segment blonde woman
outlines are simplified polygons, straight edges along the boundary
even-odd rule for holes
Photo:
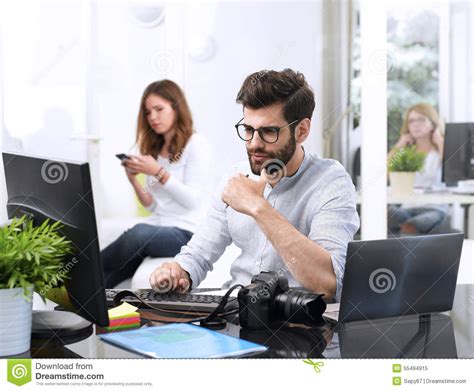
[[[415,145],[417,150],[426,154],[424,165],[421,171],[417,172],[414,186],[420,188],[428,188],[441,185],[442,169],[442,162],[444,150],[444,124],[435,108],[429,104],[421,103],[409,108],[404,117],[399,139],[388,155],[389,159],[400,149],[409,145]],[[422,234],[429,233],[439,225],[446,216],[447,210],[446,205],[436,205],[416,206],[405,204],[400,207],[389,207],[388,226],[390,233],[414,234],[418,233]]]
[[[131,277],[145,257],[174,257],[192,236],[205,209],[204,201],[209,170],[210,157],[207,142],[199,135],[194,132],[192,116],[183,92],[178,85],[169,80],[162,80],[150,84],[143,93],[138,116],[136,137],[139,154],[128,155],[128,159],[123,160],[126,175],[142,205],[153,213],[144,223],[138,224],[124,233],[101,253],[104,269],[106,288],[112,288],[122,281]],[[135,177],[141,173],[147,175],[147,184],[144,188]]]

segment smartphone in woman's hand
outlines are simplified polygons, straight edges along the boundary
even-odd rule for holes
[[[129,159],[129,156],[123,153],[119,153],[121,154],[116,154],[115,156],[122,161],[127,160],[125,159]]]

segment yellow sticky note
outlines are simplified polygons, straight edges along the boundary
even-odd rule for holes
[[[124,317],[138,316],[137,307],[134,306],[126,302],[125,302],[120,305],[120,306],[113,308],[108,311],[109,317],[109,319],[114,319]]]

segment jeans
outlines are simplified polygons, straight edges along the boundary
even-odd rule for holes
[[[106,288],[112,288],[121,282],[133,276],[143,259],[149,256],[154,257],[173,257],[178,254],[182,246],[186,245],[192,235],[191,232],[175,227],[169,227],[155,226],[148,224],[137,224],[132,228],[124,232],[120,237],[107,247],[101,251],[101,257],[103,265]]]
[[[405,223],[412,224],[416,229],[418,233],[426,234],[429,233],[441,223],[447,214],[441,210],[430,208],[417,207],[409,208],[390,206],[388,209],[388,227],[389,233],[400,233],[400,226]]]

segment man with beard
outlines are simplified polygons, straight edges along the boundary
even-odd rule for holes
[[[182,292],[198,286],[228,246],[233,242],[243,251],[233,262],[230,273],[232,280],[224,284],[224,288],[234,284],[249,285],[252,276],[263,270],[275,271],[286,277],[291,287],[304,287],[311,291],[325,294],[326,298],[340,299],[347,245],[360,225],[356,209],[355,190],[350,177],[336,160],[322,159],[305,151],[302,145],[309,135],[312,115],[315,105],[314,94],[301,73],[286,69],[282,71],[262,71],[249,75],[244,82],[237,96],[237,103],[243,104],[243,117],[236,125],[238,140],[245,142],[251,173],[235,174],[228,179],[223,189],[214,200],[206,218],[187,245],[183,246],[173,262],[164,263],[150,275],[151,288],[162,291],[164,287]]]

